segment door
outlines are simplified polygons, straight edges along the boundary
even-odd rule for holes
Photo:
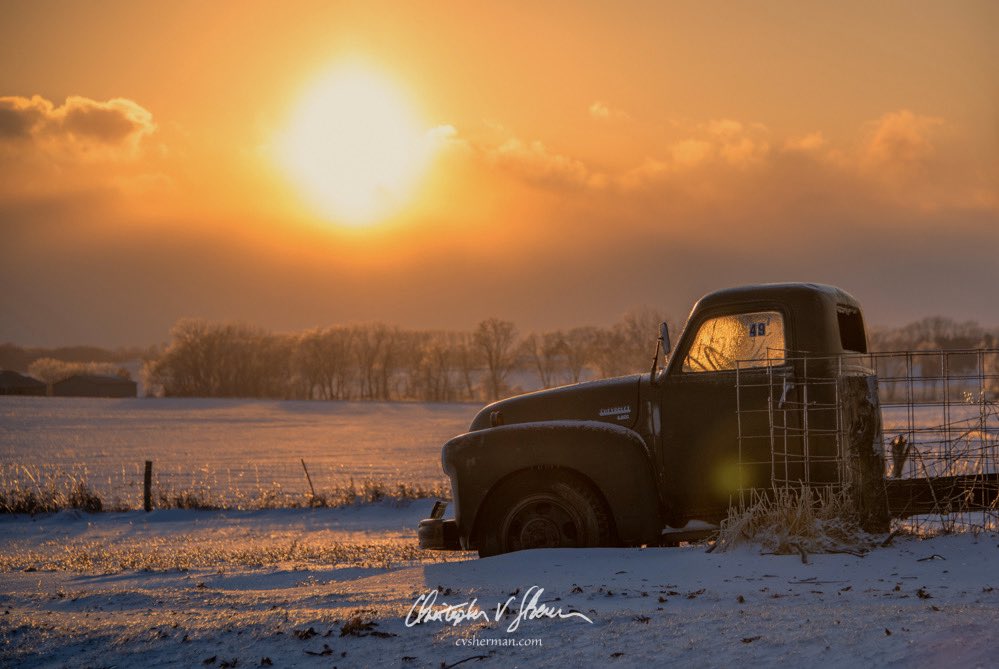
[[[706,314],[690,324],[694,334],[681,341],[661,386],[663,422],[662,461],[667,498],[675,523],[689,519],[718,520],[724,517],[730,505],[737,502],[740,492],[753,488],[769,488],[775,462],[771,451],[775,424],[784,435],[797,419],[789,407],[793,406],[792,366],[787,358],[787,337],[784,314],[775,309],[759,309],[751,311]]]

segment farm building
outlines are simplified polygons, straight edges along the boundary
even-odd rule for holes
[[[62,397],[105,397],[110,398],[137,397],[137,385],[135,381],[118,376],[83,374],[77,374],[52,384],[52,395]]]
[[[0,395],[18,395],[45,396],[47,392],[46,384],[32,377],[23,375],[13,371],[5,370],[0,372]]]

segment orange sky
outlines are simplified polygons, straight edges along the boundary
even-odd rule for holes
[[[871,323],[895,324],[933,314],[999,324],[999,46],[999,6],[992,2],[500,3],[149,3],[11,2],[0,28],[0,339],[26,345],[151,343],[163,340],[178,317],[236,318],[278,331],[374,318],[411,327],[467,328],[494,314],[527,329],[610,323],[634,305],[653,305],[682,320],[694,299],[707,291],[741,282],[809,280],[838,284],[861,299]],[[321,208],[279,156],[316,83],[350,65],[370,73],[430,147],[390,209],[361,225]],[[374,101],[357,116],[342,116],[334,98],[328,127],[307,126],[300,154],[332,170],[312,175],[333,194],[360,192],[352,183],[363,161],[346,162],[325,137],[375,146],[384,134]],[[371,169],[389,170],[378,156]]]

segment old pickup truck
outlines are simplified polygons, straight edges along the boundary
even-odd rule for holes
[[[442,502],[418,528],[421,548],[477,550],[482,557],[529,548],[670,544],[686,532],[718,523],[738,500],[782,486],[836,487],[850,494],[858,522],[869,531],[886,531],[890,518],[885,492],[885,460],[876,371],[864,365],[867,341],[862,308],[850,294],[834,287],[803,282],[744,286],[710,293],[695,304],[674,349],[663,323],[649,372],[529,393],[489,404],[475,416],[467,433],[454,437],[443,446],[442,463],[452,487],[455,518],[444,519]]]

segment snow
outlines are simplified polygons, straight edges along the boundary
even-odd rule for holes
[[[460,666],[643,665],[731,666],[744,662],[854,667],[859,665],[994,666],[990,636],[999,621],[999,540],[994,532],[922,538],[904,535],[862,557],[847,554],[761,555],[758,547],[706,554],[703,544],[668,548],[527,551],[478,561],[472,553],[422,552],[417,547],[415,527],[429,513],[431,501],[402,504],[388,502],[342,508],[241,511],[164,510],[90,515],[74,511],[38,516],[0,516],[0,667],[270,666],[339,667],[438,667],[478,656]],[[143,459],[155,459],[156,473],[198,474],[226,491],[261,489],[272,482],[305,493],[299,457],[306,460],[318,490],[351,476],[421,483],[440,481],[440,444],[465,430],[479,406],[232,400],[105,400],[46,398],[0,398],[0,466],[86,467],[90,482],[134,486]],[[523,610],[547,614],[507,631]],[[523,606],[536,593],[536,608]]]
[[[105,499],[119,499],[132,508],[141,507],[144,460],[154,461],[154,482],[175,490],[195,489],[232,500],[258,496],[279,486],[282,491],[304,495],[309,489],[300,461],[304,458],[318,494],[345,484],[350,480],[430,486],[445,480],[440,465],[441,445],[453,436],[466,431],[479,406],[472,404],[239,400],[227,399],[119,399],[20,397],[1,396],[0,401],[0,474],[26,467],[82,478]]]
[[[405,505],[379,504],[346,508],[220,512],[174,510],[90,515],[70,512],[35,517],[9,516],[0,519],[0,666],[137,666],[260,666],[264,657],[281,667],[438,667],[475,656],[461,667],[686,665],[728,667],[741,663],[841,666],[995,666],[991,636],[999,619],[999,540],[995,534],[958,534],[925,539],[903,535],[862,557],[847,554],[763,555],[751,547],[707,554],[703,545],[664,548],[535,550],[478,560],[471,554],[416,551],[415,523],[430,511],[428,501]],[[452,624],[438,618],[408,627],[406,621],[421,595],[441,619],[444,605],[479,616]],[[514,632],[506,631],[539,587],[537,606],[555,618],[522,619]],[[487,639],[541,642],[541,646],[484,646]],[[506,615],[495,621],[497,604],[508,602]],[[341,630],[360,609],[360,618]]]

